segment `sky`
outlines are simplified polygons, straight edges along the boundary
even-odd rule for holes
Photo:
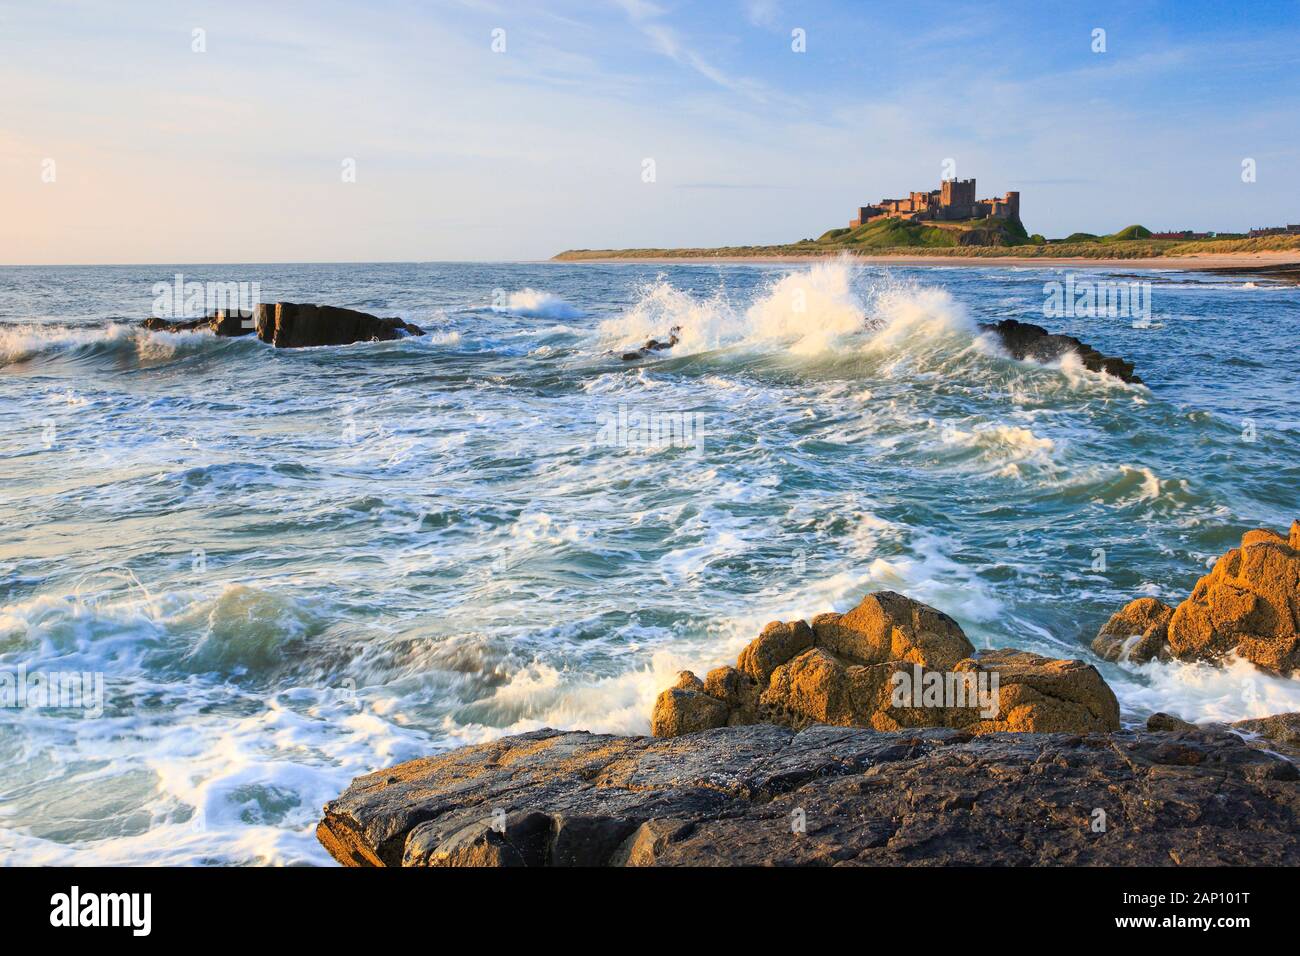
[[[858,205],[937,186],[945,167],[976,181],[980,198],[1018,189],[1027,230],[1054,237],[1142,223],[1150,228],[1233,231],[1300,220],[1300,0],[1056,3],[839,2],[615,0],[285,2],[0,2],[0,264],[540,260],[568,248],[699,246],[786,243],[846,225]],[[1242,181],[1246,160],[1254,161],[1254,182]]]

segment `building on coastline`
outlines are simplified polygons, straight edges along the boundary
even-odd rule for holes
[[[856,228],[862,224],[887,218],[921,221],[962,221],[976,219],[999,219],[1019,221],[1019,192],[1007,192],[1003,198],[976,199],[976,179],[963,180],[943,180],[939,189],[926,192],[914,191],[905,199],[883,199],[877,204],[859,207],[858,216],[850,221],[850,228]]]
[[[1275,227],[1253,228],[1248,233],[1248,238],[1256,238],[1269,236],[1286,235],[1300,235],[1300,224],[1286,224],[1288,225]]]
[[[1150,238],[1157,239],[1184,240],[1191,240],[1212,238],[1217,234],[1212,232],[1197,232],[1190,230],[1153,232]]]

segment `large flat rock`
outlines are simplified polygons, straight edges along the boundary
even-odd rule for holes
[[[762,724],[724,727],[673,738],[629,737],[543,730],[455,750],[359,778],[327,806],[317,836],[334,857],[346,865],[1058,865],[1300,865],[1300,773],[1288,759],[1253,747],[1226,729],[1076,735],[999,733],[977,736],[944,727],[888,732],[818,725],[803,730]]]

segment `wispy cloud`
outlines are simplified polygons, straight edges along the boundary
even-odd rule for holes
[[[780,19],[780,10],[781,4],[776,0],[746,0],[744,7],[746,17],[751,24],[766,29],[775,29],[781,26]]]
[[[771,91],[760,81],[745,76],[734,76],[718,66],[683,40],[680,34],[665,21],[667,10],[647,0],[616,0],[631,22],[651,43],[655,51],[687,67],[718,86],[762,103],[770,99]]]

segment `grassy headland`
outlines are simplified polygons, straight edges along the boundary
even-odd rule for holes
[[[1259,238],[1153,239],[1150,231],[1137,224],[1108,235],[1075,233],[1063,239],[1049,240],[1040,235],[1028,235],[1020,222],[1001,220],[977,220],[959,223],[923,223],[891,218],[868,223],[853,229],[836,227],[817,238],[779,245],[700,248],[579,249],[562,251],[553,259],[568,261],[603,259],[724,258],[821,256],[846,253],[872,256],[1127,259],[1290,251],[1300,251],[1300,236],[1272,236]]]

